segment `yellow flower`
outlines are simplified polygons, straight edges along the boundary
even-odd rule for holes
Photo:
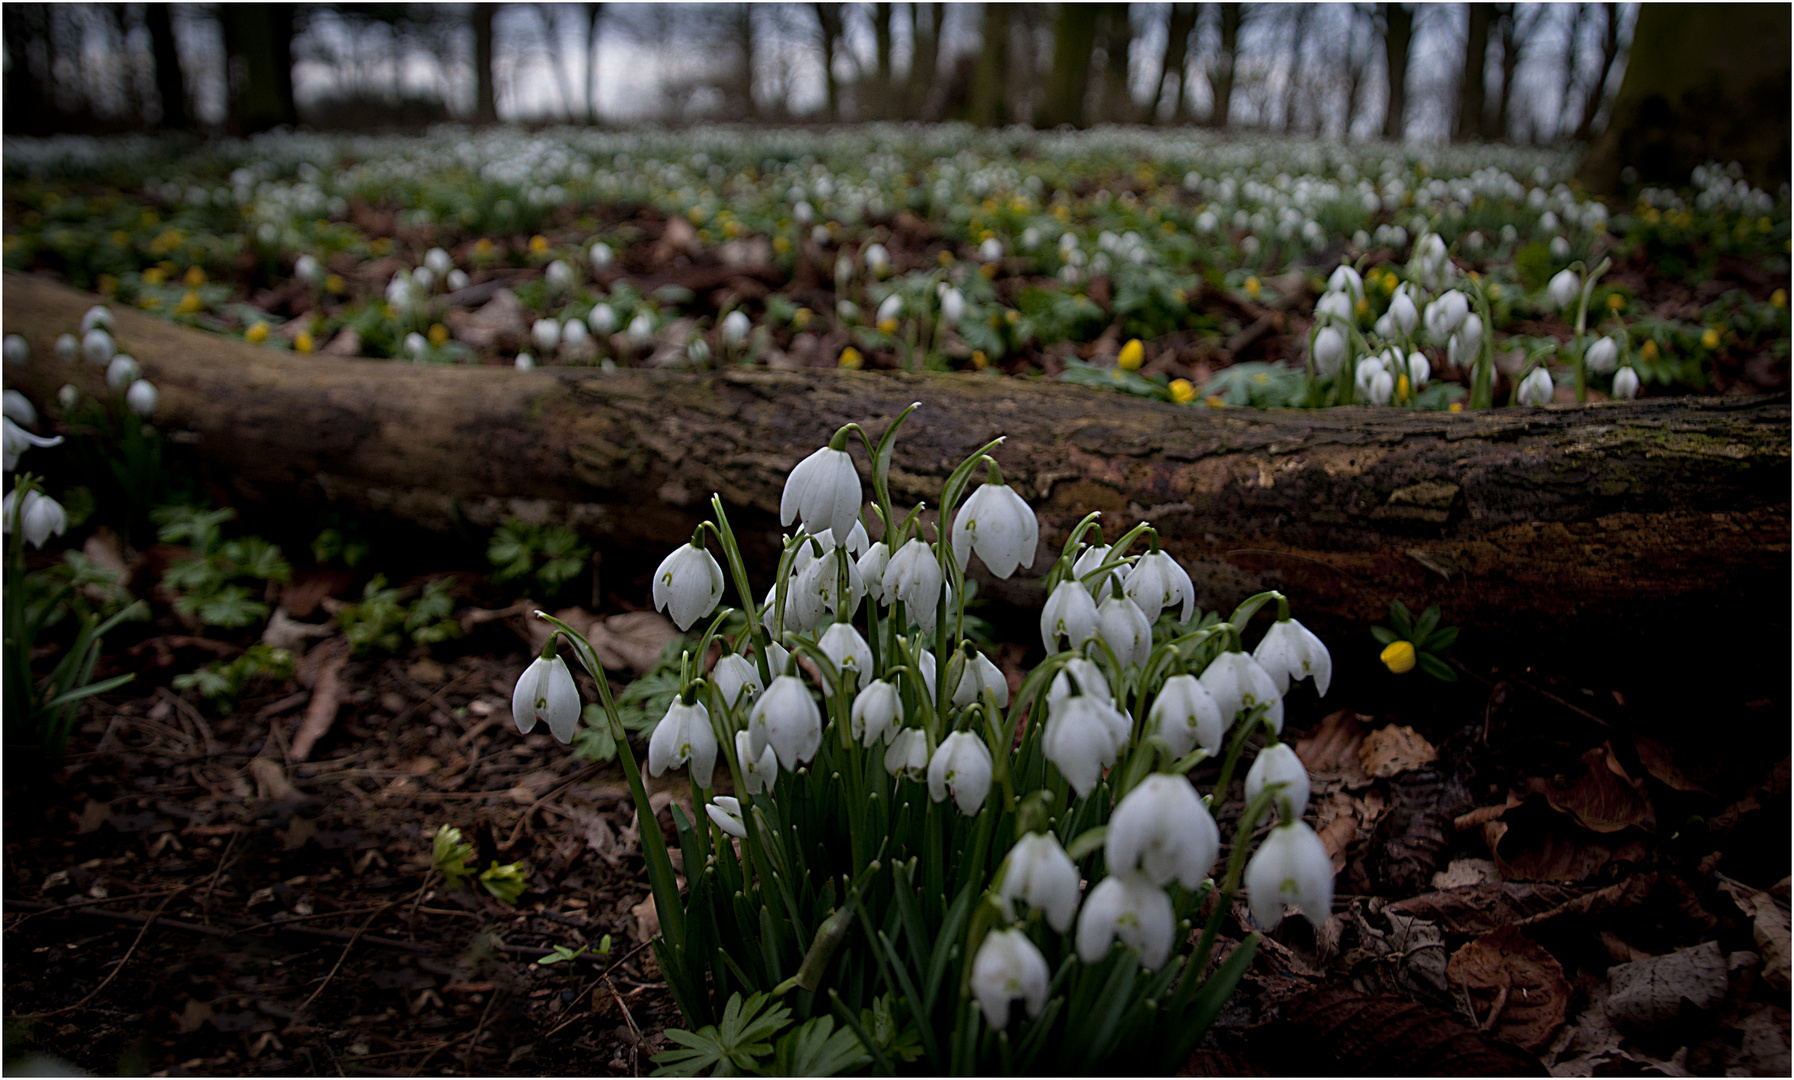
[[[1710,327],[1703,332],[1701,339],[1702,345],[1707,349],[1712,350],[1717,348],[1720,343],[1720,336],[1719,332],[1716,328]]]
[[[1404,373],[1398,377],[1396,392],[1396,398],[1398,402],[1404,402],[1408,400],[1411,388],[1409,376]]]
[[[191,314],[199,312],[204,305],[197,291],[189,290],[183,296],[178,306],[178,311],[183,314]]]
[[[896,319],[889,318],[878,321],[877,326],[878,331],[885,334],[894,334],[898,328],[898,323]]]
[[[1360,317],[1367,316],[1371,309],[1367,299],[1363,297],[1359,297],[1354,306],[1354,311],[1356,315]]]
[[[979,272],[985,279],[989,280],[994,279],[997,272],[997,266],[993,263],[985,263],[980,266]]]
[[[801,307],[793,314],[792,323],[793,328],[800,331],[807,327],[813,315],[812,311],[806,307]]]
[[[1413,644],[1405,640],[1397,640],[1381,651],[1380,658],[1390,671],[1396,674],[1403,674],[1412,670],[1417,664],[1417,654]]]
[[[269,330],[268,325],[262,321],[256,321],[246,331],[245,338],[249,343],[258,345],[264,342],[268,336]]]
[[[858,370],[863,367],[864,359],[861,353],[852,346],[847,346],[841,353],[837,364],[841,368],[851,370]]]
[[[1245,283],[1245,290],[1250,297],[1255,300],[1259,298],[1261,291],[1261,281],[1255,276],[1249,276]]]
[[[1771,295],[1769,302],[1771,306],[1778,309],[1785,308],[1787,304],[1787,293],[1785,289],[1777,288]]]
[[[141,278],[144,284],[154,286],[160,286],[165,281],[166,273],[159,267],[153,266],[145,269],[142,273]]]
[[[160,307],[162,302],[160,297],[153,295],[144,295],[138,298],[138,305],[146,309],[152,310]]]
[[[688,218],[694,225],[701,224],[708,218],[708,211],[702,206],[693,206],[688,212]]]
[[[447,327],[440,323],[432,324],[427,333],[428,340],[432,346],[440,347],[446,344],[451,336]]]
[[[532,254],[540,255],[548,251],[549,247],[549,243],[545,236],[537,234],[530,238],[529,243],[529,249]]]
[[[1641,349],[1641,356],[1647,363],[1654,363],[1659,357],[1659,348],[1654,340],[1647,340]]]
[[[1622,311],[1626,304],[1625,298],[1620,292],[1614,292],[1609,295],[1607,301],[1607,305],[1610,310],[1616,314]]]
[[[116,230],[111,233],[110,239],[115,246],[122,247],[126,247],[130,246],[130,235],[123,230]]]
[[[197,289],[206,283],[207,276],[204,270],[198,266],[191,266],[184,275],[183,280],[187,287],[191,289]]]
[[[1192,384],[1186,379],[1179,378],[1172,381],[1169,385],[1172,400],[1179,404],[1187,404],[1194,400],[1196,392]]]
[[[304,354],[312,353],[314,347],[314,343],[311,333],[302,330],[295,337],[293,343],[294,351]]]
[[[1009,309],[1005,311],[1004,319],[1012,326],[1018,325],[1020,319],[1020,313],[1018,309]]]
[[[474,248],[474,252],[477,257],[482,259],[490,257],[494,251],[494,243],[488,238],[482,237],[476,241]]]
[[[950,250],[944,249],[937,254],[937,261],[938,265],[944,268],[951,267],[954,261],[954,256]]]
[[[1226,407],[1225,401],[1220,397],[1216,395],[1211,395],[1204,399],[1204,404],[1208,407],[1217,409]]]
[[[110,297],[117,291],[117,278],[110,274],[103,273],[98,276],[96,283],[97,291],[102,295]]]
[[[1487,290],[1489,299],[1493,300],[1501,298],[1502,290],[1500,283],[1491,283]]]
[[[791,250],[792,244],[788,237],[781,235],[774,238],[773,243],[773,248],[777,254],[786,254]]]
[[[1144,362],[1144,349],[1142,343],[1137,339],[1130,339],[1121,349],[1118,356],[1117,364],[1120,369],[1130,372],[1138,371]]]
[[[989,362],[985,353],[980,350],[975,350],[972,355],[971,360],[972,365],[975,370],[982,371],[988,367]]]
[[[1757,225],[1758,231],[1765,234],[1769,233],[1773,231],[1773,222],[1767,215],[1759,218]]]
[[[1463,411],[1463,406],[1461,401],[1453,401],[1448,407],[1448,412],[1459,413]]]
[[[346,291],[346,282],[339,274],[328,274],[325,280],[325,290],[333,295],[340,295]]]

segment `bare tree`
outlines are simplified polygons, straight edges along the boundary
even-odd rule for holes
[[[1088,92],[1091,61],[1100,8],[1093,4],[1070,3],[1060,7],[1055,28],[1052,66],[1045,92],[1040,122],[1044,126],[1068,125],[1083,126],[1085,119],[1085,101]]]
[[[1598,113],[1607,96],[1607,89],[1619,52],[1619,28],[1620,12],[1617,4],[1612,2],[1599,5],[1604,17],[1601,60],[1585,97],[1582,115],[1573,137],[1579,141],[1587,141]]]
[[[1158,122],[1165,97],[1167,80],[1175,81],[1169,120],[1175,123],[1183,116],[1189,43],[1197,22],[1197,8],[1195,3],[1172,3],[1167,26],[1167,35],[1160,73],[1147,116],[1154,122]]]
[[[1494,20],[1494,3],[1469,3],[1465,50],[1454,135],[1458,141],[1477,140],[1485,137],[1485,117],[1487,62],[1491,25]]]
[[[821,53],[826,96],[827,115],[830,120],[840,120],[840,87],[834,68],[835,59],[842,41],[844,25],[841,4],[815,2],[810,5],[815,16],[817,27],[817,38]]]
[[[912,53],[907,80],[907,115],[917,119],[930,119],[930,105],[939,64],[939,56],[946,5],[942,3],[924,3],[911,2],[908,6]]]
[[[1385,139],[1400,140],[1405,132],[1407,113],[1406,85],[1414,33],[1414,9],[1406,3],[1380,3],[1378,7],[1384,47],[1387,90],[1382,134]]]
[[[981,49],[973,79],[969,118],[974,123],[987,128],[1007,124],[1010,118],[1006,92],[1006,76],[1010,38],[1010,5],[999,3],[985,3],[982,10]]]
[[[1207,123],[1209,127],[1224,128],[1228,125],[1236,79],[1239,35],[1243,19],[1243,5],[1239,3],[1220,3],[1219,7],[1219,48],[1210,80],[1213,91],[1213,102]]]
[[[474,43],[475,120],[480,123],[495,123],[497,119],[494,71],[493,25],[497,5],[493,3],[474,3],[471,17],[471,26]]]
[[[1500,83],[1496,112],[1491,133],[1495,138],[1506,139],[1512,136],[1510,127],[1517,71],[1527,46],[1533,39],[1534,32],[1548,8],[1541,4],[1523,5],[1504,3],[1496,5],[1498,37],[1501,46]]]
[[[1287,68],[1282,120],[1285,131],[1295,131],[1298,92],[1302,85],[1304,48],[1314,8],[1311,3],[1294,4],[1295,11],[1289,36],[1289,59]]]

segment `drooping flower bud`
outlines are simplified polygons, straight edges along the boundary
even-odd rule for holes
[[[1308,825],[1297,819],[1272,830],[1246,867],[1243,880],[1248,890],[1250,907],[1254,920],[1266,930],[1274,928],[1282,919],[1284,905],[1296,906],[1310,923],[1318,926],[1330,916],[1334,885],[1334,872],[1331,860],[1322,841]]]
[[[790,473],[783,491],[780,510],[781,524],[787,526],[800,517],[806,530],[814,534],[828,529],[838,536],[847,537],[860,516],[864,500],[861,482],[847,451],[825,446],[801,461]]]
[[[925,778],[930,763],[927,748],[927,738],[924,732],[915,728],[906,728],[899,731],[888,747],[885,754],[885,766],[888,773],[893,776],[903,775],[909,779],[919,781]]]
[[[993,930],[986,935],[974,959],[970,981],[971,989],[990,1028],[1000,1031],[1008,1026],[1012,1001],[1022,1000],[1029,1018],[1039,1017],[1052,979],[1045,959],[1025,933],[1016,929]]]
[[[1610,374],[1616,369],[1619,350],[1618,343],[1611,337],[1602,337],[1589,346],[1585,355],[1585,365],[1588,371],[1598,375]]]
[[[757,666],[747,657],[737,654],[730,654],[719,658],[712,670],[710,678],[725,705],[731,709],[739,707],[743,701],[751,703],[764,688]]]
[[[1150,657],[1152,642],[1151,624],[1132,599],[1125,596],[1111,596],[1098,606],[1098,634],[1123,667],[1144,667]]]
[[[1098,609],[1089,591],[1075,580],[1068,578],[1056,586],[1043,608],[1041,616],[1041,631],[1043,643],[1049,654],[1059,651],[1062,638],[1067,648],[1075,649],[1097,635]]]
[[[1195,592],[1190,576],[1172,556],[1162,551],[1144,553],[1128,570],[1122,590],[1138,607],[1149,624],[1156,620],[1164,609],[1182,604],[1181,623],[1189,624],[1195,609]]]
[[[776,780],[779,768],[775,751],[768,745],[757,758],[749,752],[751,740],[746,731],[736,731],[735,736],[735,748],[742,773],[745,792],[749,795],[771,789]]]
[[[913,538],[903,544],[890,559],[882,575],[883,589],[888,599],[904,603],[908,616],[927,633],[932,633],[936,624],[942,581],[940,566],[933,551],[922,541]]]
[[[930,762],[927,776],[931,799],[936,802],[943,801],[951,794],[962,813],[971,816],[978,812],[989,792],[993,771],[993,760],[987,747],[977,736],[966,732],[953,732],[942,741]]]
[[[889,744],[903,724],[904,712],[901,696],[897,686],[885,680],[874,680],[862,688],[855,697],[850,714],[852,735],[868,748],[880,738]]]
[[[1636,398],[1639,390],[1639,380],[1636,370],[1629,365],[1619,370],[1614,377],[1612,391],[1612,397],[1619,400],[1631,400]]]
[[[1517,396],[1518,403],[1526,405],[1542,405],[1550,403],[1554,397],[1554,384],[1549,371],[1542,367],[1537,367],[1521,382]]]
[[[1162,967],[1168,958],[1173,944],[1174,912],[1170,898],[1165,892],[1140,876],[1110,874],[1092,889],[1079,916],[1076,941],[1079,957],[1087,966],[1099,963],[1116,940],[1137,952],[1143,968],[1150,971]]]
[[[1583,285],[1580,278],[1573,270],[1564,269],[1552,277],[1547,286],[1547,296],[1552,305],[1558,308],[1567,309],[1577,302]]]
[[[1276,732],[1281,732],[1283,721],[1283,703],[1275,681],[1252,657],[1240,652],[1226,652],[1217,657],[1201,675],[1200,680],[1214,699],[1222,715],[1224,730],[1231,728],[1242,713],[1259,705],[1268,705],[1265,716]]]
[[[705,806],[706,815],[726,834],[738,840],[745,840],[747,836],[742,809],[738,798],[734,796],[719,795],[713,797]]]
[[[676,697],[650,737],[648,761],[650,775],[658,777],[669,768],[690,763],[690,777],[701,788],[711,787],[718,748],[707,709],[698,701],[686,706]]]
[[[1261,750],[1248,772],[1245,789],[1248,802],[1254,799],[1268,786],[1282,784],[1282,789],[1275,798],[1280,819],[1286,823],[1299,820],[1305,812],[1310,792],[1310,780],[1305,766],[1289,743],[1279,743]]]
[[[821,744],[821,715],[816,702],[803,682],[793,675],[778,675],[755,703],[750,712],[748,727],[750,756],[757,758],[769,744],[775,750],[781,767],[789,771],[813,758]]]
[[[1061,700],[1057,705],[1049,704],[1049,717],[1042,741],[1043,755],[1056,766],[1080,797],[1088,795],[1101,779],[1103,770],[1115,764],[1130,735],[1130,721],[1109,701],[1093,693],[1085,692]]]
[[[697,621],[709,615],[715,608],[723,593],[724,579],[720,565],[706,549],[685,543],[664,558],[655,573],[652,595],[656,610],[667,612],[681,631],[687,630]]]
[[[1292,618],[1275,622],[1254,651],[1253,657],[1275,682],[1280,693],[1286,693],[1291,681],[1312,677],[1317,693],[1324,695],[1330,683],[1332,665],[1329,651],[1317,636]]]
[[[1164,738],[1175,758],[1182,758],[1199,745],[1211,755],[1219,752],[1226,727],[1220,709],[1209,692],[1194,675],[1180,674],[1167,679],[1149,711],[1145,734]]]
[[[1111,816],[1105,840],[1105,862],[1111,874],[1138,872],[1154,885],[1163,887],[1176,879],[1192,890],[1206,878],[1219,853],[1220,840],[1218,828],[1189,781],[1181,775],[1157,773],[1147,776],[1121,800]]]
[[[18,514],[21,532],[25,540],[35,548],[41,548],[51,535],[63,535],[67,526],[66,511],[56,500],[36,490],[30,490],[26,495]],[[17,489],[0,499],[0,530],[11,532],[14,520]]]
[[[1077,868],[1054,835],[1048,832],[1025,835],[1018,839],[1006,858],[999,895],[1005,901],[1019,900],[1044,913],[1047,921],[1057,932],[1064,933],[1070,928],[1079,900],[1080,876]]]
[[[563,743],[570,742],[577,726],[581,707],[578,691],[566,662],[559,656],[534,660],[518,680],[513,695],[513,718],[520,732],[527,735],[539,720],[545,721],[557,740]]]
[[[1038,540],[1038,523],[1035,514],[1025,501],[1006,484],[987,482],[979,487],[966,501],[956,515],[952,531],[953,552],[962,569],[967,566],[971,553],[975,550],[995,577],[1008,579],[1018,566],[1032,567]]]
[[[870,647],[862,635],[850,623],[836,622],[823,633],[818,642],[819,649],[832,661],[841,674],[844,684],[851,693],[857,685],[868,679],[872,671],[873,663]],[[832,696],[833,688],[830,680],[824,679],[821,684],[825,697]]]

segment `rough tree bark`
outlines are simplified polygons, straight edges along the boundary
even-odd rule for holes
[[[1085,104],[1088,91],[1092,54],[1100,6],[1087,2],[1060,5],[1055,28],[1053,63],[1043,98],[1038,126],[1051,127],[1063,124],[1083,127],[1085,120]]]
[[[160,108],[159,127],[165,130],[184,130],[191,126],[184,77],[171,24],[169,5],[148,3],[144,10],[145,25],[150,37],[155,71],[155,83]]]
[[[1460,141],[1475,141],[1485,137],[1486,66],[1491,24],[1495,6],[1491,3],[1473,3],[1468,6],[1468,18],[1464,66],[1461,79],[1455,137]]]
[[[493,26],[497,3],[482,3],[473,4],[470,20],[474,38],[475,122],[487,124],[497,123],[493,39]]]
[[[1386,66],[1386,94],[1385,115],[1382,134],[1385,139],[1398,141],[1404,137],[1407,114],[1406,101],[1406,81],[1409,67],[1415,16],[1413,8],[1404,3],[1383,3],[1378,6],[1383,25]]]
[[[1169,17],[1166,42],[1159,78],[1148,114],[1150,122],[1159,122],[1163,119],[1173,124],[1182,122],[1186,95],[1186,70],[1189,41],[1196,26],[1198,11],[1195,3],[1173,3]],[[1172,107],[1168,118],[1160,118],[1161,105],[1164,100],[1167,80],[1175,80],[1175,88],[1172,92]]]
[[[1010,119],[1006,93],[1010,28],[1010,4],[986,4],[983,9],[982,40],[974,75],[970,110],[972,123],[982,127],[999,127],[1008,123]]]
[[[1220,3],[1219,8],[1219,50],[1215,60],[1214,71],[1210,78],[1213,95],[1207,126],[1224,130],[1228,125],[1235,79],[1238,37],[1243,17],[1243,6],[1239,3]]]
[[[1165,546],[1192,572],[1204,608],[1226,606],[1265,586],[1297,594],[1304,615],[1356,641],[1395,597],[1417,607],[1436,602],[1495,649],[1560,649],[1639,672],[1658,668],[1673,654],[1692,679],[1704,649],[1729,673],[1748,668],[1746,653],[1786,672],[1790,424],[1787,399],[1685,399],[1456,414],[1361,408],[1313,412],[1189,409],[1049,382],[942,375],[744,371],[706,375],[624,370],[437,367],[281,353],[115,309],[118,337],[161,390],[158,424],[238,500],[292,508],[331,504],[447,531],[458,522],[489,528],[514,515],[568,523],[606,544],[617,561],[651,561],[689,533],[717,491],[758,558],[773,550],[784,475],[842,424],[859,421],[875,436],[910,401],[923,403],[899,442],[889,479],[898,502],[932,501],[947,470],[990,438],[1008,436],[994,456],[1041,516],[1043,546],[1031,573],[989,585],[994,599],[1038,606],[1039,579],[1071,524],[1099,509],[1110,536],[1144,518],[1162,530]],[[95,298],[11,271],[4,278],[4,325],[30,340],[33,360],[8,369],[9,381],[45,405],[66,380],[104,394],[102,371],[55,361],[52,346]]]

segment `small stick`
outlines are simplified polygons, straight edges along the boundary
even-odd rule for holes
[[[74,1004],[57,1009],[24,1017],[24,1019],[38,1019],[72,1011],[85,1005],[101,993],[126,966],[150,928],[172,900],[182,892],[186,891],[191,886],[184,885],[168,893],[154,914],[148,917],[125,955],[101,983],[92,991]]]
[[[321,984],[299,1007],[295,1012],[295,1017],[302,1015],[331,982],[356,944],[374,920],[381,912],[394,905],[388,902],[375,910],[349,940],[338,960]]]

